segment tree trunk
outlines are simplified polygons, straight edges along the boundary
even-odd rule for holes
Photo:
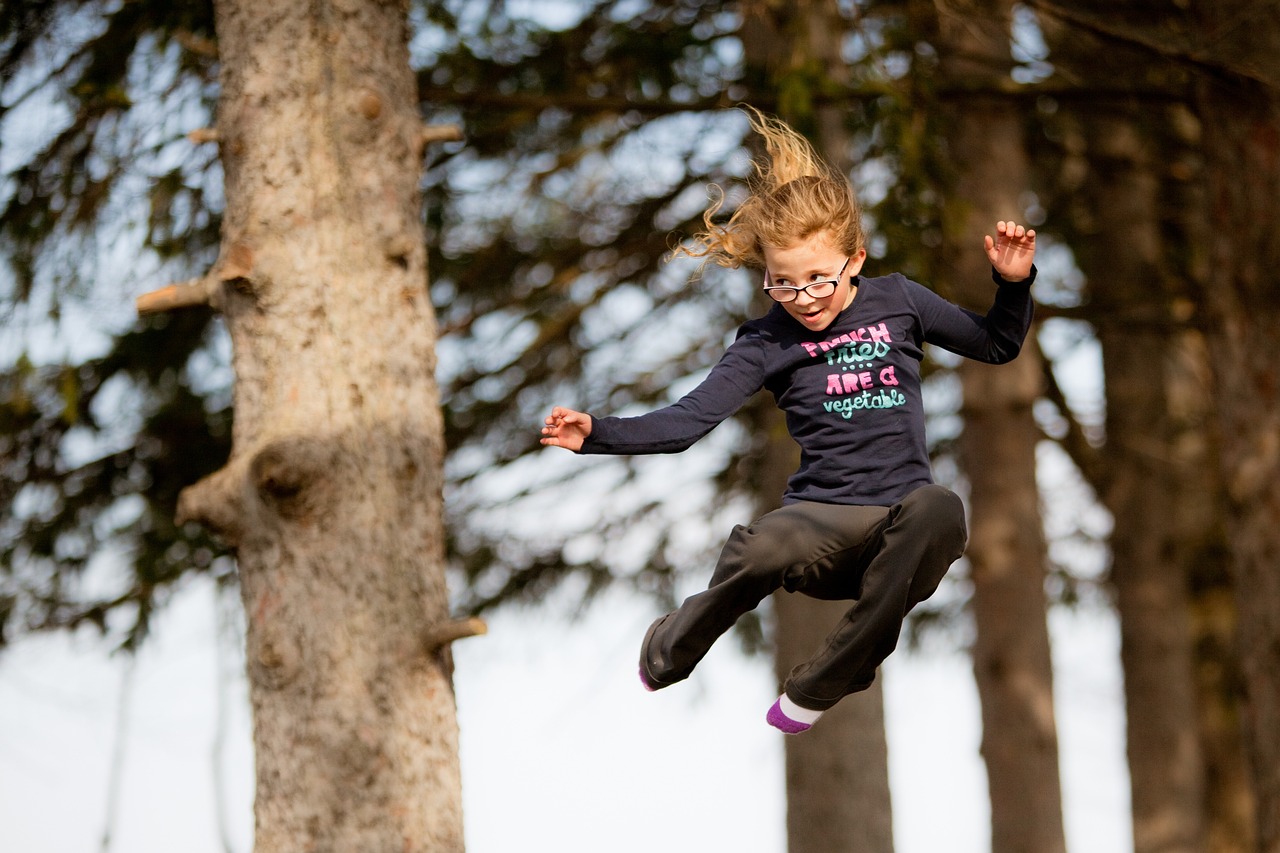
[[[894,849],[883,692],[879,679],[869,690],[847,697],[824,714],[819,724],[801,736],[785,738],[788,852],[793,853],[891,853]],[[775,648],[773,665],[780,685],[794,667],[809,658],[822,644],[852,603],[822,601],[780,591],[773,595]],[[794,444],[786,434],[780,411],[772,409],[762,413],[768,442],[759,461],[760,513],[776,508],[779,495],[798,462]]]
[[[787,833],[790,853],[816,853],[829,850],[838,853],[890,853],[894,850],[883,691],[879,678],[869,690],[846,697],[824,714],[818,726],[801,736],[786,739]],[[827,602],[779,592],[773,598],[776,626],[775,670],[780,684],[794,667],[813,655],[850,606],[851,602]]]
[[[1084,120],[1090,162],[1095,170],[1090,186],[1094,234],[1089,250],[1078,253],[1089,282],[1091,306],[1097,311],[1106,391],[1106,483],[1101,495],[1114,520],[1111,575],[1120,620],[1135,853],[1205,850],[1203,765],[1196,708],[1188,581],[1187,522],[1180,511],[1193,488],[1202,500],[1207,486],[1194,463],[1204,457],[1204,433],[1183,432],[1175,422],[1166,377],[1186,382],[1195,380],[1194,364],[1179,363],[1180,342],[1169,315],[1172,301],[1161,285],[1170,280],[1161,265],[1159,182],[1150,153],[1151,140],[1130,116],[1092,109]]]
[[[797,853],[893,853],[892,818],[882,689],[878,681],[868,692],[846,698],[824,715],[820,723],[802,736],[785,739],[788,852]],[[834,4],[815,0],[782,3],[777,0],[754,0],[744,5],[743,38],[748,66],[766,77],[766,88],[778,92],[779,114],[799,129],[814,135],[816,148],[835,166],[848,170],[847,138],[841,113],[830,108],[809,112],[816,79],[811,77],[816,62],[824,74],[838,78],[844,66],[839,50],[846,27]],[[795,665],[811,656],[851,604],[847,602],[823,602],[781,592],[774,595],[775,635],[775,670],[781,682]],[[785,431],[780,413],[773,409],[763,419],[768,437],[759,465],[759,513],[773,509],[798,461],[794,444]]]
[[[1211,321],[1209,343],[1223,443],[1222,466],[1231,506],[1229,538],[1235,570],[1245,694],[1245,729],[1252,764],[1257,807],[1257,851],[1280,853],[1280,372],[1280,285],[1276,273],[1280,263],[1280,97],[1280,30],[1273,26],[1274,3],[1223,2],[1196,9],[1205,44],[1211,48],[1211,67],[1201,72],[1197,93],[1207,177],[1211,270],[1205,298]]]
[[[960,465],[970,486],[970,537],[967,553],[971,568],[975,625],[974,666],[983,719],[982,753],[988,772],[992,814],[993,853],[1066,853],[1044,579],[1047,559],[1036,477],[1036,448],[1041,436],[1031,408],[1042,391],[1042,366],[1033,333],[1017,360],[997,368],[966,360],[959,369],[963,390],[964,429],[959,444]],[[944,247],[950,287],[964,305],[984,312],[993,297],[989,264],[982,250],[983,234],[992,234],[997,219],[1023,220],[1022,196],[1030,182],[1019,108],[1007,100],[977,97],[963,100],[946,112],[946,133],[957,177],[944,213]],[[981,81],[1009,66],[1011,3],[994,0],[961,11],[938,4],[940,68],[947,81]]]
[[[1059,118],[1065,149],[1079,154],[1067,159],[1060,220],[1089,283],[1086,302],[1103,351],[1107,420],[1105,448],[1077,461],[1114,517],[1112,578],[1122,630],[1135,852],[1146,853],[1176,849],[1231,853],[1253,849],[1252,791],[1239,726],[1238,653],[1225,532],[1226,516],[1203,333],[1185,321],[1207,274],[1198,128],[1183,106],[1084,98],[1065,104]],[[1085,87],[1110,85],[1118,74],[1140,68],[1151,85],[1162,80],[1174,92],[1183,85],[1183,69],[1154,59],[1140,43],[1101,39],[1050,17],[1041,22],[1056,66]],[[1184,24],[1182,8],[1149,6],[1142,23],[1150,43],[1166,40]],[[1082,10],[1102,18],[1114,10],[1111,3],[1093,1]]]
[[[179,515],[217,529],[236,550],[247,617],[247,653],[256,757],[256,849],[263,852],[308,850],[461,851],[463,847],[457,729],[448,647],[427,638],[449,618],[443,565],[441,419],[433,375],[435,326],[426,288],[425,249],[418,190],[421,150],[415,83],[409,67],[407,4],[354,0],[315,3],[216,0],[222,86],[217,128],[226,183],[221,255],[214,272],[223,283],[219,297],[234,347],[235,398],[234,450],[226,468],[184,492]]]
[[[976,629],[973,657],[983,723],[982,753],[987,769],[991,801],[993,853],[1065,851],[1051,664],[1044,585],[1046,556],[1034,469],[1036,445],[1040,437],[1031,416],[1031,404],[1039,390],[1041,365],[1033,347],[1011,364],[998,368],[969,363],[961,368],[964,397],[964,431],[960,443],[961,465],[970,484],[971,525],[968,551],[974,590],[972,604]]]

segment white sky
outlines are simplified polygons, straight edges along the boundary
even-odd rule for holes
[[[639,641],[654,612],[622,594],[607,597],[578,621],[566,620],[556,608],[500,613],[490,619],[490,634],[455,644],[468,853],[730,850],[740,853],[780,853],[785,850],[782,741],[762,718],[773,697],[768,661],[744,659],[731,637],[716,647],[688,682],[652,695],[640,688],[635,673]],[[234,853],[251,850],[252,773],[247,701],[236,658],[217,654],[217,606],[208,581],[189,584],[161,616],[157,634],[137,660],[125,731],[126,749],[110,848],[102,844],[124,661],[90,638],[50,637],[23,644],[0,658],[0,849],[12,853],[78,853],[106,849],[131,853],[221,853],[213,762],[220,762],[228,840]],[[884,667],[897,853],[981,853],[989,848],[987,791],[979,754],[978,706],[968,662],[961,654],[920,656],[898,651]],[[1052,618],[1065,807],[1070,849],[1084,853],[1128,853],[1131,849],[1116,628],[1109,616],[1060,613]],[[219,684],[229,702],[225,743],[215,746]]]

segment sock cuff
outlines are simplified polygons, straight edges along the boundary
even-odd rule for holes
[[[792,720],[810,725],[816,722],[824,712],[822,711],[803,708],[796,704],[784,693],[779,699],[779,707],[786,717]]]

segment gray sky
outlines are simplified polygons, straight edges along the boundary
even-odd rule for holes
[[[635,672],[638,643],[654,613],[620,594],[603,598],[582,620],[568,620],[560,607],[502,613],[490,619],[490,633],[455,645],[468,851],[474,853],[720,850],[742,853],[781,853],[785,848],[781,736],[763,721],[774,695],[767,660],[745,660],[731,640],[718,644],[688,682],[652,695],[640,688]],[[227,832],[233,852],[249,853],[252,833],[252,775],[247,703],[236,651],[217,655],[218,612],[209,582],[197,579],[160,615],[157,635],[138,660],[128,709],[125,756],[110,850],[131,853],[222,853],[214,791],[214,755],[221,764]],[[87,636],[41,638],[0,657],[0,848],[17,853],[82,853],[101,849],[124,661]],[[983,853],[990,848],[986,780],[979,756],[978,706],[968,662],[962,654],[910,654],[899,651],[886,664],[885,681],[897,853]],[[1112,619],[1095,614],[1055,614],[1052,622],[1068,841],[1072,851],[1127,853],[1131,850],[1116,630]],[[226,738],[215,750],[219,684],[224,691]],[[654,807],[664,814],[666,828],[655,828]]]

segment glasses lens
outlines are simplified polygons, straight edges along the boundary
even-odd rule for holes
[[[798,293],[795,288],[781,286],[765,287],[766,292],[775,302],[784,303],[794,301],[797,297]]]
[[[831,295],[836,290],[837,282],[832,280],[818,282],[808,285],[805,289],[809,296],[816,298],[824,298]]]

